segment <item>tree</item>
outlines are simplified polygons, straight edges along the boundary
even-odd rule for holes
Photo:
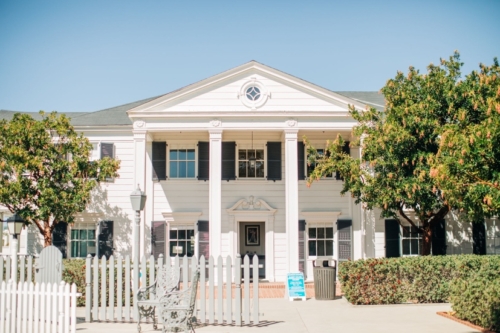
[[[314,162],[317,158],[316,166],[308,181],[309,185],[326,174],[338,171],[344,180],[342,194],[349,192],[356,199],[356,203],[363,203],[367,209],[380,208],[383,216],[396,219],[401,224],[404,219],[422,235],[422,255],[428,255],[431,251],[432,231],[435,224],[442,220],[452,208],[451,203],[445,198],[437,178],[431,176],[431,170],[439,150],[440,139],[446,126],[455,120],[459,106],[457,100],[462,103],[463,99],[459,98],[461,69],[459,55],[457,52],[447,60],[442,59],[439,67],[431,64],[427,67],[427,74],[422,74],[412,66],[406,75],[400,72],[381,89],[386,101],[385,111],[381,111],[371,108],[361,112],[350,106],[350,113],[360,124],[353,129],[353,133],[356,138],[350,145],[359,145],[362,150],[361,159],[355,159],[342,152],[344,141],[341,136],[327,143],[327,154],[318,157],[315,148],[308,144],[309,162]],[[410,217],[409,211],[414,211],[416,219]]]
[[[479,72],[474,71],[456,86],[455,106],[451,122],[445,126],[432,174],[442,191],[443,197],[452,205],[469,216],[472,221],[478,221],[482,222],[484,218],[500,214],[500,68],[496,57],[492,66],[486,66],[481,63]]]
[[[26,222],[35,224],[44,238],[44,246],[52,245],[52,232],[58,223],[70,223],[74,221],[74,215],[85,210],[92,191],[101,181],[111,177],[118,177],[117,171],[120,163],[107,157],[97,161],[90,161],[92,146],[86,138],[76,133],[67,117],[54,112],[47,114],[40,112],[42,118],[39,122],[28,115],[16,113],[11,121],[0,120],[0,176],[0,204],[8,208],[10,212],[19,214]]]

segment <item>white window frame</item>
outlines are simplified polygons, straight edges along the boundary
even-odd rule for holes
[[[312,223],[306,223],[306,234],[305,236],[306,256],[305,260],[308,261],[314,260],[320,257],[328,257],[334,259],[336,255],[335,247],[337,243],[336,240],[336,234],[337,230],[331,222],[316,222]],[[326,238],[326,233],[324,238],[321,240],[332,240],[332,247],[333,252],[332,255],[327,255],[319,256],[318,254],[314,255],[310,255],[309,250],[309,241],[317,240],[319,238],[310,238],[309,234],[309,230],[313,228],[332,228],[332,238]],[[317,253],[317,246],[316,251]]]
[[[267,142],[263,143],[261,141],[257,142],[253,141],[253,148],[251,142],[246,142],[241,143],[237,142],[235,149],[235,168],[236,178],[239,180],[250,180],[252,181],[267,180],[267,151],[266,146]],[[262,177],[239,177],[239,149],[250,150],[263,150],[264,176]]]
[[[168,257],[172,259],[176,257],[176,255],[171,256],[170,249],[170,244],[172,240],[170,237],[170,232],[175,230],[179,231],[180,230],[191,230],[193,231],[193,235],[194,249],[193,254],[191,257],[197,256],[197,249],[198,245],[197,238],[198,240],[197,233],[197,229],[195,225],[189,224],[174,224],[168,226],[167,235],[168,235],[167,240],[167,250],[166,252]],[[180,258],[184,257],[184,254],[183,256],[179,256]],[[186,241],[188,240],[186,237]],[[188,258],[190,258],[189,255]]]
[[[196,143],[186,143],[182,144],[178,143],[171,144],[167,143],[166,161],[167,175],[167,179],[176,181],[197,180],[198,170],[198,148]],[[171,177],[170,168],[170,150],[194,150],[195,157],[194,161],[195,165],[195,173],[194,177]]]
[[[400,253],[401,257],[409,257],[420,256],[421,254],[421,244],[423,239],[423,235],[419,233],[418,232],[417,237],[404,237],[404,228],[412,228],[411,224],[407,223],[402,223],[405,225],[401,226],[400,224]],[[410,252],[412,252],[411,244],[411,240],[412,240],[417,238],[418,242],[418,249],[417,254],[405,254],[403,253],[404,249],[403,244],[404,240],[410,240]],[[418,228],[420,226],[419,225],[418,221],[414,221]]]
[[[82,222],[78,222],[71,225],[68,224],[67,241],[67,246],[68,252],[67,254],[68,258],[86,258],[86,256],[84,257],[79,257],[81,256],[75,257],[73,256],[72,245],[73,241],[72,236],[72,230],[94,230],[95,236],[94,240],[95,244],[95,249],[94,254],[97,255],[98,251],[98,232],[97,227],[95,223]],[[91,253],[90,252],[87,246],[87,255]],[[88,242],[91,239],[87,239]]]

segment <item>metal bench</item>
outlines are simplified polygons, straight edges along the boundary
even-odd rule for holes
[[[192,278],[190,287],[188,289],[181,291],[175,291],[165,294],[160,300],[161,306],[160,315],[163,325],[162,332],[173,331],[177,332],[181,330],[194,332],[194,323],[197,321],[194,315],[196,296],[200,273],[198,268],[194,273]]]
[[[140,324],[142,318],[151,318],[153,321],[153,328],[157,330],[157,323],[155,309],[160,307],[162,300],[162,298],[169,294],[178,290],[180,275],[180,270],[173,267],[166,266],[159,270],[154,283],[146,288],[140,288],[137,293],[138,316],[138,332],[141,332],[141,328]]]

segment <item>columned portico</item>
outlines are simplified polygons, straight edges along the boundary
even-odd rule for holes
[[[216,258],[221,254],[221,182],[222,178],[221,176],[222,168],[221,170],[222,144],[222,129],[211,129],[209,132],[209,154],[210,158],[209,167],[209,205],[210,251],[210,255]]]
[[[285,139],[285,178],[286,212],[286,229],[288,250],[287,253],[287,272],[299,272],[298,228],[298,222],[299,216],[298,209],[299,205],[298,196],[298,188],[297,139],[298,129],[287,129],[284,131]]]

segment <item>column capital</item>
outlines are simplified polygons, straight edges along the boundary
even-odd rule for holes
[[[208,130],[210,139],[222,139],[222,136],[223,130],[218,128],[216,129],[210,129]]]
[[[134,141],[145,141],[147,138],[147,131],[145,130],[133,130],[133,135]]]
[[[298,135],[298,129],[285,129],[284,131],[285,139],[297,139]]]

